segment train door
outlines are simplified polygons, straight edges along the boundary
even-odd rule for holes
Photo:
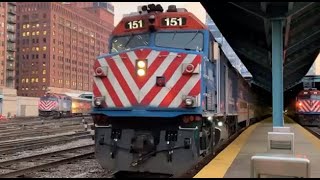
[[[220,111],[225,117],[226,113],[226,64],[225,66],[224,61],[221,61],[223,62],[219,62],[221,63],[220,70],[220,76],[221,74],[220,81],[220,105],[219,103],[220,107]]]
[[[229,89],[228,83],[229,81],[228,73],[228,69],[227,65],[224,65],[224,69],[225,75],[224,74],[225,79],[224,81],[225,99],[224,103],[225,105],[225,114],[228,115],[229,111],[228,112],[229,100],[229,93],[228,95]]]
[[[209,45],[210,43],[209,50],[208,54],[209,52],[208,58],[209,56],[209,61],[204,61],[204,75],[208,78],[204,78],[205,83],[203,84],[206,84],[205,91],[206,97],[205,95],[204,102],[205,100],[205,105],[204,109],[209,112],[216,113],[217,113],[217,100],[216,96],[217,92],[216,80],[217,82],[216,71],[216,64],[217,60],[214,56],[214,40],[212,36],[210,39]]]

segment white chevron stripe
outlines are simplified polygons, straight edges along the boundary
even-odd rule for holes
[[[154,85],[156,81],[156,76],[162,76],[168,68],[168,67],[172,62],[176,56],[178,54],[176,53],[169,53],[169,54],[163,61],[161,65],[159,65],[159,67],[149,79],[146,83],[141,89],[140,91],[140,95],[139,104],[149,92]],[[178,68],[177,71],[179,70]]]
[[[131,105],[131,104],[122,88],[120,85],[119,81],[118,81],[113,72],[111,68],[109,68],[108,73],[108,78],[113,87],[115,92],[119,98],[121,102],[124,107],[130,107]]]
[[[122,76],[125,80],[135,97],[138,101],[140,103],[143,99],[150,91],[154,85],[156,76],[161,76],[167,70],[169,66],[177,55],[177,53],[170,52],[162,62],[159,66],[154,73],[140,90],[139,89],[133,78],[123,62],[127,60],[126,58],[121,59],[121,55],[117,55],[112,57],[116,65],[119,69]],[[177,68],[172,76],[166,84],[166,88],[162,88],[160,92],[154,97],[152,101],[149,105],[155,107],[157,107],[170,91],[173,86],[175,85],[182,75],[182,63],[191,63],[197,55],[192,54],[188,54],[183,61]],[[109,68],[107,77],[112,85],[116,93],[124,107],[132,106],[125,93],[119,83],[119,80],[115,77],[113,72],[111,68]],[[168,107],[178,107],[181,103],[181,96],[189,93],[194,85],[200,80],[200,75],[193,75],[184,86],[178,94],[171,103]],[[100,78],[95,77],[94,80],[98,88],[102,95],[106,96],[106,102],[109,107],[116,107],[110,96],[106,88]],[[148,68],[159,55],[160,51],[152,50],[147,57],[148,61]],[[134,51],[128,51],[127,54],[129,59],[134,66],[136,61],[138,59]],[[101,66],[109,66],[104,57],[98,60]]]
[[[118,81],[116,77],[115,77],[113,72],[111,68],[108,68],[108,73],[107,77],[112,85],[116,93],[124,107],[128,107],[132,105],[131,104],[128,99]],[[106,66],[110,67],[107,63],[105,59],[103,58],[99,59],[100,66]],[[112,59],[113,61],[115,60],[113,59]],[[103,85],[102,87],[104,87]]]
[[[302,103],[301,108],[303,112],[309,111],[308,110],[308,106],[305,102],[305,101],[300,102]]]
[[[182,95],[188,95],[192,89],[196,84],[199,80],[200,79],[200,75],[196,74],[198,75],[193,75],[184,86],[176,96],[172,102],[170,103],[169,107],[177,107],[181,104],[182,100]]]
[[[312,111],[315,112],[320,112],[320,101],[318,100],[314,100],[314,104],[313,105],[314,107]]]
[[[94,84],[95,82],[96,86],[100,92],[102,96],[105,96],[105,101],[108,107],[115,107],[115,105],[110,95],[104,85],[101,79],[97,77],[92,78],[94,79]]]
[[[128,84],[133,84],[132,88],[130,85],[130,87],[132,91],[139,103],[140,103],[142,98],[146,95],[142,92],[144,91],[139,90],[138,86],[135,83],[135,82],[127,69],[127,68],[124,67],[127,72],[128,72],[126,76],[123,75],[127,81],[127,76],[128,77],[130,78],[129,82],[131,82],[132,83],[128,83],[128,80],[127,82]],[[148,65],[149,68],[150,66],[158,56],[160,53],[161,52],[157,51],[152,50],[147,57]],[[132,63],[135,65],[135,61],[138,59],[135,53],[131,51],[132,52],[128,52],[127,54]],[[145,86],[147,86],[145,85],[149,83],[148,82],[144,85]],[[150,81],[152,78],[149,79],[149,80]],[[160,69],[162,68],[157,68]]]
[[[317,105],[317,100],[311,100],[312,102],[312,111],[316,111]]]
[[[57,104],[57,102],[56,101],[52,101],[42,100],[44,101],[40,101],[39,109],[40,108],[42,110],[50,110],[54,108]]]
[[[156,107],[160,106],[159,105],[171,89],[177,82],[180,78],[182,75],[182,64],[185,63],[191,63],[194,59],[197,56],[193,54],[188,54],[183,61],[176,70],[170,79],[166,84],[166,88],[162,88],[159,93],[155,96],[153,100],[151,101],[150,106]]]
[[[122,60],[118,55],[113,57],[114,60],[121,73],[121,75],[125,80],[135,97],[137,100],[139,96],[139,89],[137,85],[131,75],[123,62],[124,61],[127,59]],[[121,98],[123,97],[118,97]]]

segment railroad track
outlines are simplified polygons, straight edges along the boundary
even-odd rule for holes
[[[3,155],[13,154],[13,153],[22,151],[26,150],[30,150],[50,145],[55,145],[73,141],[81,139],[90,138],[91,138],[90,132],[86,131],[81,131],[83,132],[77,132],[73,134],[60,135],[51,137],[41,137],[36,138],[22,139],[11,141],[0,142],[0,154]]]
[[[85,125],[82,118],[79,118],[74,120],[75,119],[69,120],[67,119],[55,121],[47,121],[46,123],[42,123],[41,121],[23,124],[16,124],[16,127],[8,126],[4,129],[0,129],[0,141],[14,139],[16,139],[20,137],[31,137],[38,136],[49,135],[70,131],[79,131],[85,129]],[[91,119],[84,119],[84,120],[87,124],[91,122],[93,120]]]
[[[12,121],[4,122],[0,123],[0,130],[3,129],[19,127],[33,126],[38,125],[43,125],[41,126],[48,124],[54,123],[58,123],[69,122],[69,121],[74,122],[82,122],[83,117],[72,117],[70,118],[64,118],[51,120],[40,118],[35,119],[37,120],[24,120]],[[84,117],[84,120],[87,121],[92,121],[92,118],[90,117]]]
[[[304,127],[305,129],[315,136],[320,139],[320,127]]]
[[[91,145],[87,145],[68,149],[62,150],[46,153],[36,155],[20,158],[0,162],[0,167],[1,171],[0,178],[17,177],[28,173],[37,171],[57,166],[77,160],[87,158],[94,156],[94,144],[89,144]]]
[[[27,129],[29,130],[24,129],[12,131],[13,132],[0,133],[0,142],[2,141],[15,139],[23,137],[31,137],[40,136],[51,135],[66,132],[75,131],[79,131],[84,130],[84,125],[82,124],[76,124],[78,125],[64,126],[50,129],[48,128],[42,128],[42,127],[38,129]]]
[[[299,118],[291,115],[292,116],[288,115],[288,117],[289,117],[298,124],[304,128],[308,131],[315,136],[320,139],[320,126],[305,126],[301,124]]]

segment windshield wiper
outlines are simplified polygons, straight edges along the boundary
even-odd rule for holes
[[[186,46],[194,40],[197,35],[198,35],[199,31],[197,31],[191,40],[187,42],[184,46],[184,49],[187,50],[191,50],[191,48],[186,48]]]
[[[132,33],[130,37],[129,38],[129,39],[125,45],[124,48],[126,48],[129,43],[130,43],[134,36]]]
[[[173,36],[172,39],[173,40],[174,39],[177,32],[178,31],[175,31]]]

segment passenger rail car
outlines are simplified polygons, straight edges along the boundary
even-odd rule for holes
[[[87,115],[91,112],[92,106],[92,100],[87,98],[75,97],[73,97],[63,94],[52,93],[48,93],[41,97],[40,96],[39,107],[39,116],[48,117],[67,117],[81,115]]]
[[[137,14],[123,18],[113,31],[110,40],[109,53],[98,57],[94,65],[94,81],[93,85],[94,103],[92,114],[95,126],[95,148],[97,161],[105,168],[115,171],[133,171],[163,173],[175,175],[181,174],[194,165],[224,142],[241,127],[248,126],[263,114],[259,113],[256,104],[257,100],[249,85],[239,73],[233,68],[206,26],[190,12],[171,5],[165,13],[160,5],[143,6]]]
[[[310,126],[320,126],[320,91],[314,88],[310,88],[312,89],[305,89],[299,92],[296,98],[296,114],[297,118],[301,124],[301,125]]]

